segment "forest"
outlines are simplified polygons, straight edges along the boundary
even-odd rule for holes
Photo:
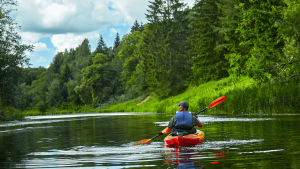
[[[234,79],[246,76],[254,80],[255,84],[263,90],[261,86],[275,86],[279,91],[282,85],[289,85],[293,92],[299,95],[300,65],[300,33],[300,0],[195,0],[194,7],[189,7],[179,0],[170,0],[169,5],[165,5],[162,0],[151,0],[145,16],[149,22],[143,24],[135,20],[130,32],[122,37],[117,34],[112,47],[106,46],[105,40],[100,35],[96,50],[91,52],[89,40],[85,39],[78,47],[60,52],[55,55],[49,67],[31,68],[25,52],[34,50],[34,46],[26,45],[21,43],[21,38],[17,33],[17,24],[10,17],[11,10],[2,5],[0,19],[0,121],[17,119],[22,117],[22,112],[27,111],[37,112],[41,114],[54,112],[60,110],[73,110],[77,112],[82,112],[86,109],[103,109],[110,105],[124,102],[138,98],[145,98],[150,95],[161,100],[181,94],[191,86],[196,86],[229,77]],[[5,1],[10,5],[15,5],[14,1]],[[300,97],[290,98],[294,101]]]

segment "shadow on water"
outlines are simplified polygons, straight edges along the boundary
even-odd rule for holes
[[[132,145],[137,141],[151,138],[164,128],[172,116],[171,114],[158,114],[118,113],[106,113],[104,114],[96,114],[28,117],[26,121],[18,122],[9,122],[0,124],[0,156],[1,168],[299,168],[300,152],[300,120],[298,115],[248,116],[208,116],[204,115],[199,117],[205,126],[201,129],[206,135],[203,144],[187,148],[168,148],[164,146],[164,136],[160,136],[147,145]]]

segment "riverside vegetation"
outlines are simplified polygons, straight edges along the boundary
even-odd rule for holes
[[[215,113],[220,114],[224,113],[229,114],[239,114],[243,113],[248,114],[274,114],[299,113],[300,107],[299,101],[300,99],[300,85],[296,83],[287,83],[272,85],[266,84],[264,85],[256,84],[254,80],[248,77],[244,77],[236,78],[229,77],[216,81],[212,81],[196,86],[190,86],[186,91],[181,94],[164,99],[160,99],[157,97],[151,97],[144,103],[140,104],[145,97],[140,97],[129,101],[121,102],[112,102],[102,105],[102,107],[95,108],[92,106],[80,106],[76,109],[51,110],[45,113],[48,114],[60,114],[69,113],[92,112],[148,112],[169,113],[173,113],[178,110],[178,106],[174,105],[183,100],[189,101],[190,107],[189,111],[196,112],[208,106],[212,101],[221,96],[226,95],[226,101],[212,109],[207,110],[207,113]],[[45,114],[38,111],[24,111],[23,115],[34,115]]]
[[[300,17],[300,0],[195,0],[194,7],[188,7],[178,0],[170,0],[166,7],[161,0],[155,0],[149,1],[146,17],[149,22],[145,24],[135,22],[129,33],[120,38],[117,32],[113,47],[107,47],[101,35],[95,51],[91,51],[88,38],[84,40],[79,46],[56,54],[48,68],[30,68],[29,61],[25,54],[26,51],[32,51],[34,46],[21,44],[21,38],[16,32],[16,23],[10,18],[9,14],[16,2],[12,0],[6,0],[1,4],[0,35],[0,121],[18,119],[25,115],[56,114],[86,112],[164,112],[171,113],[176,110],[175,103],[185,100],[191,104],[191,111],[195,112],[205,107],[212,101],[222,95],[226,95],[226,101],[219,106],[206,112],[231,113],[299,113],[300,51],[299,38]],[[148,101],[139,105],[147,96],[152,96]]]

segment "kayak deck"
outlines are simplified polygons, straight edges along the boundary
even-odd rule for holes
[[[181,137],[177,136],[173,136],[169,135],[164,139],[166,148],[167,147],[189,147],[194,146],[203,142],[205,135],[202,131],[198,130],[197,129],[197,133],[193,134],[186,135]]]

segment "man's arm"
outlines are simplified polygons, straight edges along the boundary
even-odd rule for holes
[[[177,121],[176,116],[173,116],[170,121],[168,125],[165,129],[158,133],[161,135],[163,135],[169,133],[175,125]]]
[[[193,125],[198,127],[201,128],[203,126],[201,122],[197,117],[193,116]]]
[[[162,135],[166,134],[170,132],[172,128],[166,127],[165,129],[158,133],[161,135]]]

